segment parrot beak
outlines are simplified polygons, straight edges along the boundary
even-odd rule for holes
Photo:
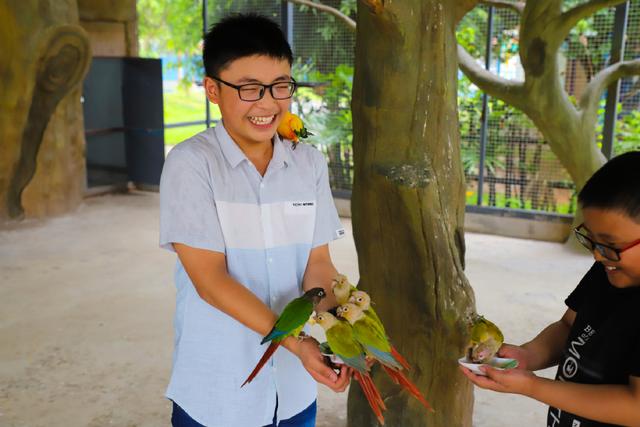
[[[308,321],[308,322],[310,325],[314,325],[318,323],[317,322],[315,318],[315,313],[313,313],[310,317]]]

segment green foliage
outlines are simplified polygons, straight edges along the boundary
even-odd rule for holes
[[[310,64],[302,68],[306,76],[318,85],[314,91],[303,91],[295,98],[298,104],[307,127],[314,135],[312,142],[322,145],[342,144],[351,146],[352,140],[352,116],[350,106],[354,71],[352,66],[340,63],[332,73],[323,73],[317,70],[309,71]],[[294,67],[294,77],[297,71],[302,72]]]
[[[205,101],[204,92],[201,88],[193,90],[179,90],[164,93],[164,121],[165,125],[174,123],[205,120]],[[186,126],[174,128],[165,129],[165,144],[170,145],[174,145],[184,140],[205,129],[205,125]],[[215,105],[211,105],[211,121],[220,119],[219,109]]]
[[[158,57],[170,55],[178,57],[178,62],[171,66],[183,69],[183,81],[187,86],[202,75],[201,51],[202,25],[201,0],[137,0],[137,5],[140,54],[144,57]]]

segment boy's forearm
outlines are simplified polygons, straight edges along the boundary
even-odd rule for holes
[[[327,295],[320,302],[316,308],[316,312],[326,311],[337,306],[337,302],[332,290],[331,284],[337,273],[337,271],[331,262],[322,261],[307,265],[307,269],[303,281],[303,288],[305,291],[315,287],[321,287],[325,289]]]
[[[632,386],[622,385],[599,385],[581,384],[547,379],[536,376],[531,390],[524,394],[530,397],[566,412],[593,420],[612,424],[630,426],[640,426],[640,401],[638,392]]]
[[[534,371],[547,368],[556,365],[560,360],[565,343],[569,333],[569,329],[565,323],[560,320],[549,325],[532,340],[521,346],[528,351],[529,357],[527,369]]]
[[[337,306],[337,302],[333,293],[331,283],[338,273],[332,262],[329,251],[328,245],[323,245],[312,249],[305,271],[303,282],[303,289],[306,291],[315,287],[321,287],[325,289],[327,295],[320,302],[316,308],[316,312],[326,311]]]
[[[228,315],[252,330],[263,336],[267,335],[273,327],[278,316],[254,294],[244,286],[233,279],[232,277],[225,275],[227,277],[218,277],[212,285],[203,287],[205,290],[199,293],[202,298],[211,305]]]

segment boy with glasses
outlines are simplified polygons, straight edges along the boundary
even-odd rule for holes
[[[630,152],[612,159],[591,177],[579,194],[578,199],[584,213],[584,223],[574,230],[578,241],[593,253],[596,262],[566,300],[568,308],[561,320],[550,325],[531,341],[520,346],[505,344],[499,352],[499,356],[515,358],[519,361],[518,369],[503,372],[486,366],[486,377],[478,376],[463,368],[464,374],[479,387],[502,392],[521,394],[538,400],[549,405],[547,427],[587,427],[621,425],[640,426],[640,152]],[[531,372],[557,364],[558,370],[555,381],[538,377]]]
[[[344,391],[350,380],[350,371],[344,367],[338,374],[325,364],[316,340],[288,338],[250,384],[240,387],[267,348],[260,345],[261,337],[267,334],[285,305],[308,289],[322,285],[328,292],[317,310],[326,310],[336,305],[329,286],[336,273],[329,254],[328,242],[344,235],[332,198],[326,161],[321,153],[308,145],[300,144],[294,151],[291,141],[281,140],[275,131],[289,107],[296,85],[291,75],[292,52],[279,27],[267,18],[251,15],[236,15],[219,22],[205,36],[203,54],[206,76],[204,83],[207,98],[220,107],[222,123],[197,135],[174,147],[166,160],[160,186],[160,245],[178,254],[176,274],[177,300],[175,318],[175,341],[173,369],[166,396],[173,401],[173,427],[198,426],[229,427],[290,426],[311,427],[315,425],[317,381],[336,391]]]

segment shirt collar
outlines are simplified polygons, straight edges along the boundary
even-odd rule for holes
[[[248,160],[246,156],[230,136],[226,130],[222,122],[220,122],[214,129],[215,134],[220,144],[223,154],[231,166],[233,169],[244,160]]]
[[[273,146],[274,148],[272,158],[270,164],[277,168],[281,168],[287,166],[291,163],[290,155],[288,147],[285,146],[286,142],[281,139],[277,133],[276,134],[273,139],[274,144]]]
[[[230,136],[224,127],[222,122],[214,127],[214,131],[222,149],[223,154],[233,169],[244,160],[248,160],[245,154]],[[290,155],[284,141],[282,141],[277,133],[276,134],[273,139],[273,152],[270,164],[274,167],[281,168],[291,163]]]

